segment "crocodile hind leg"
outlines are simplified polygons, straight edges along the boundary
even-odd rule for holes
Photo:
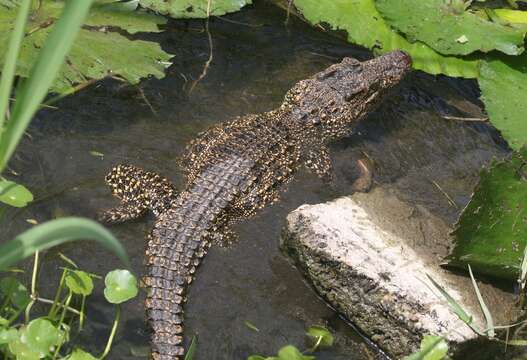
[[[135,202],[133,203],[123,203],[114,208],[103,211],[98,215],[98,221],[108,224],[116,224],[125,222],[137,219],[145,215],[148,209],[145,205]]]

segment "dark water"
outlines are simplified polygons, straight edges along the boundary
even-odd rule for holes
[[[11,212],[2,225],[2,240],[9,239],[30,226],[25,220],[31,218],[41,222],[65,215],[93,217],[99,209],[116,205],[103,183],[104,174],[115,164],[125,162],[164,174],[180,186],[183,180],[176,162],[187,142],[209,126],[238,115],[267,111],[279,105],[284,94],[297,80],[307,77],[346,55],[364,59],[372,55],[293,19],[286,27],[282,11],[262,2],[227,17],[230,21],[215,19],[210,25],[214,43],[212,64],[205,79],[198,84],[190,97],[187,93],[191,82],[198,77],[208,56],[208,40],[201,21],[172,21],[164,33],[150,36],[176,57],[164,80],[145,80],[139,88],[125,87],[114,81],[106,81],[58,103],[59,110],[44,110],[33,124],[11,164],[12,169],[21,174],[18,179],[36,194],[38,201],[24,210]],[[381,354],[365,343],[353,329],[320,300],[278,249],[279,238],[287,213],[302,204],[325,201],[350,192],[350,185],[357,176],[353,162],[366,154],[375,163],[377,183],[392,182],[412,200],[452,222],[460,209],[448,204],[443,194],[429,184],[431,179],[439,183],[461,207],[467,200],[476,177],[476,170],[493,156],[506,154],[496,134],[485,125],[444,120],[438,114],[452,111],[452,104],[465,106],[477,97],[472,82],[453,82],[414,73],[389,100],[359,128],[355,135],[334,145],[337,181],[328,186],[304,171],[290,185],[281,202],[266,209],[256,217],[237,226],[239,242],[229,248],[214,248],[206,258],[190,291],[186,314],[186,335],[199,334],[196,360],[244,359],[251,354],[273,355],[283,344],[292,343],[303,349],[307,347],[304,331],[309,325],[326,325],[336,334],[336,346],[316,354],[319,360],[369,359],[382,358]],[[147,345],[141,297],[124,306],[124,318],[110,359],[131,359]],[[99,291],[89,302],[89,325],[79,341],[96,355],[101,348],[114,315]],[[100,274],[121,266],[114,257],[92,243],[85,242],[63,246],[59,249],[78,262],[83,269]],[[149,220],[112,227],[114,234],[125,244],[136,273],[140,275],[146,234],[153,223]],[[56,250],[47,254],[40,278],[41,290],[46,295],[58,276]],[[254,332],[245,325],[246,320],[258,327],[261,332]],[[93,156],[93,151],[101,152],[105,157]]]

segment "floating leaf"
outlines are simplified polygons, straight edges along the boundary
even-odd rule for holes
[[[15,207],[22,207],[26,206],[29,202],[33,201],[33,196],[31,192],[24,186],[11,181],[5,180],[0,180],[0,201],[8,205]]]
[[[447,55],[466,55],[478,51],[489,52],[493,50],[497,50],[510,55],[518,55],[524,51],[524,39],[527,29],[515,28],[486,20],[469,11],[460,11],[444,0],[376,0],[376,6],[386,22],[413,40],[421,41],[440,53]],[[464,36],[468,41],[462,42],[457,40]]]
[[[28,291],[26,287],[16,279],[12,277],[5,277],[0,280],[0,290],[4,297],[9,296],[12,304],[19,309],[25,308],[30,301],[30,296]]]
[[[91,155],[96,157],[100,157],[103,158],[104,156],[104,154],[100,152],[93,150],[89,152],[90,154]]]
[[[445,358],[448,352],[448,345],[444,338],[439,336],[429,335],[425,335],[422,340],[420,347],[420,351],[404,358],[404,360],[440,360]]]
[[[474,78],[478,76],[479,60],[441,55],[426,45],[420,42],[411,43],[387,24],[376,9],[374,0],[295,0],[294,4],[301,12],[305,18],[314,24],[325,22],[330,24],[333,29],[346,30],[348,34],[348,41],[372,49],[378,53],[385,53],[396,49],[404,50],[412,56],[414,68],[433,74],[444,74],[457,77]]]
[[[256,332],[260,332],[260,331],[255,325],[248,321],[245,321],[244,323],[247,328]]]
[[[150,32],[159,31],[158,26],[167,22],[162,17],[144,12],[132,12],[117,1],[101,0],[96,0],[89,17],[85,23],[88,27],[82,28],[53,87],[51,91],[65,93],[70,91],[74,85],[87,82],[91,79],[100,79],[110,75],[117,75],[134,84],[142,78],[152,75],[158,78],[163,77],[165,68],[170,65],[171,56],[163,51],[157,43],[137,40],[133,41],[120,34],[117,30],[132,33],[143,31]],[[23,41],[19,60],[17,66],[17,74],[24,77],[28,76],[30,68],[34,60],[38,57],[38,53],[64,6],[64,0],[60,1],[43,1],[41,6],[31,15],[26,36]],[[13,28],[13,24],[17,8],[0,7],[0,60],[6,50],[5,44]]]
[[[65,284],[73,293],[85,296],[91,295],[94,286],[93,281],[89,274],[83,271],[77,270],[69,270],[65,278]]]
[[[527,24],[527,11],[514,10],[508,9],[496,9],[492,10],[499,18],[513,24]]]
[[[67,357],[67,360],[95,360],[98,358],[96,358],[90,354],[80,349],[75,349],[72,354]]]
[[[334,342],[334,338],[330,331],[327,329],[323,327],[319,326],[311,326],[307,331],[307,335],[313,338],[316,346],[317,344],[321,347],[330,347],[332,346]]]
[[[524,116],[527,112],[527,103],[520,94],[527,94],[527,54],[515,57],[505,56],[489,56],[486,61],[482,61],[481,71],[481,75],[478,80],[482,93],[482,99],[485,104],[490,120],[495,127],[500,130],[503,136],[512,148],[517,150],[527,143],[527,121]]]
[[[9,349],[12,353],[16,355],[17,360],[40,360],[40,354],[32,349],[25,343],[20,340],[16,340],[9,343]]]
[[[527,147],[519,152],[514,153],[511,159],[504,161],[496,161],[487,169],[482,170],[479,182],[469,203],[461,215],[454,232],[455,240],[454,249],[448,258],[449,265],[466,269],[468,263],[476,273],[517,280],[519,274],[523,253],[527,240],[527,177],[526,171]]]
[[[207,18],[207,9],[209,0],[139,0],[140,5],[165,15],[168,15],[175,18]],[[211,0],[210,15],[215,16],[220,16],[232,12],[238,11],[244,6],[252,3],[252,0]]]
[[[8,328],[10,329],[4,329],[0,330],[0,345],[2,345],[7,344],[14,341],[18,339],[19,335],[17,330],[13,328]]]
[[[106,275],[105,280],[105,284],[104,295],[108,302],[115,304],[119,304],[128,300],[135,297],[138,292],[137,283],[137,279],[127,270],[113,270]]]
[[[60,343],[60,331],[48,320],[39,317],[38,319],[32,320],[22,332],[20,336],[21,341],[26,344],[34,352],[39,353],[40,357],[44,357],[54,350],[54,347]]]
[[[312,360],[316,358],[314,356],[310,356],[304,355],[295,347],[291,345],[287,345],[279,350],[277,360]]]

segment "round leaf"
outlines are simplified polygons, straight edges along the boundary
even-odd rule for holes
[[[14,341],[18,339],[19,335],[17,330],[13,328],[9,328],[11,329],[4,329],[0,330],[0,345],[7,344]]]
[[[7,277],[0,280],[0,290],[4,296],[10,296],[12,304],[19,309],[25,308],[30,301],[30,296],[27,288],[16,279],[12,277]]]
[[[316,345],[318,342],[318,346],[325,347],[330,347],[332,346],[334,342],[334,338],[332,334],[326,328],[319,326],[311,326],[307,331],[307,335],[313,338]]]
[[[75,294],[86,296],[90,295],[92,293],[94,285],[93,286],[93,281],[89,275],[89,274],[83,271],[77,270],[72,271],[70,270],[66,276],[65,281],[67,287]]]
[[[16,359],[19,360],[39,360],[40,356],[38,352],[33,351],[28,345],[24,343],[20,340],[16,340],[10,343],[9,344],[9,349],[12,353],[16,355]]]
[[[0,201],[8,205],[15,207],[22,207],[26,206],[29,202],[33,201],[33,195],[28,189],[21,185],[11,181],[4,180],[0,180]]]
[[[291,345],[287,345],[279,350],[278,356],[277,360],[312,360],[316,358],[313,356],[307,356],[302,354],[296,347]]]
[[[69,360],[95,360],[97,359],[90,354],[80,349],[75,349],[71,355],[66,359]]]
[[[21,335],[21,340],[33,351],[39,353],[41,357],[48,355],[59,342],[61,338],[59,330],[48,320],[42,318],[38,318],[30,322]]]
[[[105,278],[105,284],[104,295],[108,302],[115,304],[119,304],[133,298],[137,295],[138,291],[137,284],[137,280],[134,275],[127,270],[115,270],[108,273]]]

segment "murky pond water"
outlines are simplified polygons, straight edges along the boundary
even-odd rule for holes
[[[9,239],[30,226],[25,219],[45,220],[67,215],[94,217],[97,211],[115,204],[103,182],[104,174],[116,163],[129,163],[163,174],[181,186],[184,181],[176,162],[187,142],[209,126],[238,115],[267,111],[279,105],[284,94],[296,81],[309,76],[345,56],[367,59],[370,53],[315,30],[295,19],[284,25],[285,13],[262,2],[210,24],[213,40],[213,60],[207,75],[189,96],[187,92],[193,80],[198,77],[208,56],[208,40],[201,21],[172,21],[164,33],[150,36],[176,56],[165,80],[144,80],[139,90],[108,80],[58,103],[59,110],[44,110],[34,122],[11,164],[12,169],[21,174],[18,179],[34,191],[38,200],[26,209],[10,212],[2,225],[1,240]],[[239,242],[228,248],[213,248],[206,258],[190,291],[186,312],[186,336],[200,335],[196,359],[245,359],[251,354],[270,355],[288,342],[306,348],[304,329],[313,324],[326,325],[336,333],[337,342],[334,348],[319,353],[316,359],[382,359],[382,355],[369,345],[318,297],[278,248],[279,236],[287,213],[302,204],[321,202],[350,192],[350,185],[355,178],[354,160],[366,154],[376,164],[376,182],[394,182],[402,189],[407,189],[411,199],[452,221],[468,198],[477,168],[494,156],[503,156],[506,152],[496,135],[486,125],[445,120],[438,115],[453,104],[462,108],[471,104],[464,99],[474,100],[473,83],[444,81],[414,73],[389,100],[358,129],[357,134],[334,145],[337,180],[330,187],[304,171],[291,184],[280,202],[238,226]],[[141,297],[125,306],[123,321],[110,359],[133,359],[148,344]],[[106,305],[100,291],[91,299],[88,311],[90,322],[80,341],[95,354],[100,349],[113,318],[113,309]],[[114,257],[92,243],[83,242],[64,246],[58,249],[77,261],[82,268],[100,275],[121,265]],[[110,228],[125,245],[137,274],[141,273],[146,235],[153,224],[150,219]],[[57,280],[59,263],[55,251],[48,252],[40,277],[43,293]],[[455,200],[458,208],[448,203],[442,193],[429,184],[432,179]],[[415,177],[398,181],[417,168],[421,169]],[[261,332],[254,332],[245,325],[246,320],[258,327]]]

